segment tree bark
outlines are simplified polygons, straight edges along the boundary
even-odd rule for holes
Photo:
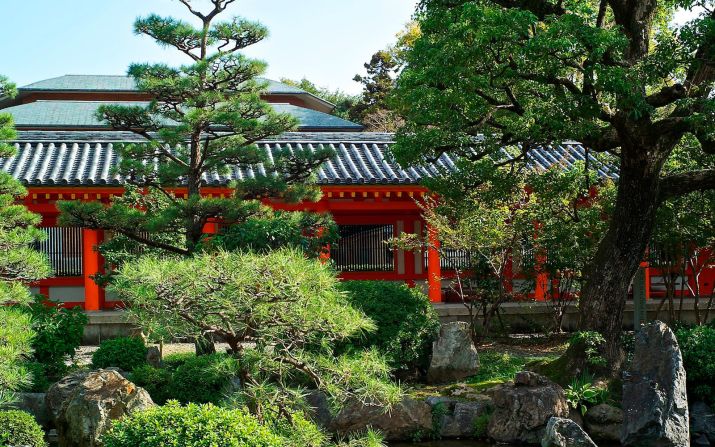
[[[659,175],[662,162],[650,159],[644,149],[635,148],[631,150],[625,150],[622,158],[616,205],[607,233],[600,245],[595,256],[582,292],[580,306],[580,329],[600,332],[606,340],[604,353],[614,371],[618,370],[623,360],[621,341],[624,308],[631,282],[643,257],[654,226],[656,212],[658,207]]]

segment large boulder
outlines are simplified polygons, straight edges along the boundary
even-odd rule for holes
[[[498,442],[505,443],[520,443],[539,444],[544,435],[546,426],[551,417],[567,418],[569,414],[569,408],[563,388],[544,377],[532,372],[521,372],[516,375],[514,382],[491,388],[488,392],[492,399],[494,411],[488,426],[487,432],[489,437]]]
[[[331,412],[325,395],[321,393],[313,393],[308,396],[308,400],[313,410],[313,417],[322,428],[338,437],[345,437],[351,434],[362,432],[368,427],[378,430],[385,436],[386,440],[412,440],[416,435],[429,433],[432,429],[432,408],[427,402],[407,397],[387,411],[381,406],[366,405],[356,400],[349,400],[336,415]]]
[[[479,357],[471,336],[469,325],[464,322],[451,322],[441,326],[439,337],[433,343],[432,356],[426,379],[430,383],[444,383],[462,380],[475,374],[479,367]]]
[[[698,445],[708,446],[709,445],[715,445],[715,413],[712,408],[703,402],[695,402],[690,408],[690,427],[692,439],[698,442]]]
[[[470,438],[475,436],[475,423],[477,419],[491,413],[492,409],[491,399],[487,395],[482,395],[472,400],[464,400],[447,397],[430,397],[425,400],[432,407],[433,425],[433,429],[439,429],[439,436],[444,439],[461,438]]]
[[[551,417],[547,425],[545,432],[541,442],[542,447],[597,447],[596,445],[586,432],[575,422],[569,419],[555,417]]]
[[[666,324],[656,321],[641,328],[636,335],[634,357],[629,371],[624,374],[623,394],[624,424],[621,441],[625,445],[646,445],[662,447],[688,447],[690,441],[688,407],[686,392],[686,376],[681,353],[676,337]]]
[[[60,447],[93,447],[101,445],[100,438],[109,428],[111,421],[119,419],[136,411],[140,411],[154,406],[152,399],[146,391],[127,380],[116,370],[107,369],[80,373],[66,377],[51,387],[46,396],[47,403],[58,433],[58,443]]]
[[[585,429],[593,439],[597,440],[613,442],[619,442],[623,427],[624,413],[622,409],[606,404],[599,404],[589,409],[585,415],[584,419]]]

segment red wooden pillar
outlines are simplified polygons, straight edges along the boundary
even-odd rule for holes
[[[651,282],[650,275],[651,277],[650,267],[648,262],[643,262],[639,265],[644,269],[645,279],[645,296],[646,300],[650,299],[650,290]]]
[[[428,227],[429,248],[428,249],[428,295],[431,302],[437,303],[442,302],[442,289],[441,284],[442,280],[440,260],[440,256],[438,250],[440,245],[437,231],[431,227]]]
[[[104,307],[105,295],[104,289],[97,285],[92,276],[102,272],[103,264],[103,260],[101,255],[97,250],[97,246],[102,242],[103,236],[103,230],[82,229],[83,245],[83,271],[85,295],[85,310],[92,311],[99,311]]]

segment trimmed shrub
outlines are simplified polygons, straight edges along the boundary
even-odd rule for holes
[[[108,447],[162,447],[166,446],[199,447],[209,446],[216,447],[276,447],[285,445],[284,439],[260,424],[257,419],[242,410],[218,408],[210,404],[202,405],[190,404],[184,407],[180,406],[175,402],[171,402],[165,406],[152,408],[146,411],[138,412],[118,421],[103,437],[103,446]]]
[[[410,372],[416,369],[424,371],[428,366],[432,343],[437,337],[440,325],[438,317],[427,296],[416,288],[411,288],[401,283],[382,281],[346,281],[341,284],[343,290],[347,292],[349,300],[354,307],[359,309],[376,323],[377,331],[359,339],[354,339],[349,347],[361,349],[375,347],[385,356],[391,367],[397,371]]]
[[[146,364],[147,349],[142,339],[135,337],[122,337],[103,341],[93,355],[92,360],[93,367],[98,368],[116,367],[126,371],[131,371],[138,367]]]
[[[677,331],[677,337],[682,352],[687,378],[687,391],[691,400],[701,400],[711,405],[715,405],[715,329],[707,326],[700,326],[690,329],[681,329]]]
[[[51,378],[58,378],[66,372],[65,360],[74,356],[77,348],[81,345],[84,329],[89,319],[80,307],[69,309],[46,305],[45,297],[37,296],[35,301],[30,308],[33,329],[36,334],[32,341],[33,357],[35,361],[44,365],[44,373]]]
[[[47,445],[44,439],[44,432],[37,423],[32,415],[23,411],[11,410],[9,411],[0,411],[0,446],[15,446],[44,447]]]
[[[196,356],[187,358],[184,363],[179,365],[173,373],[166,395],[171,399],[175,399],[182,403],[219,403],[224,399],[226,390],[236,375],[238,368],[237,360],[225,354],[211,354],[213,355]]]
[[[172,371],[162,368],[158,368],[148,365],[142,365],[134,369],[130,374],[129,379],[135,384],[145,389],[150,395],[155,403],[162,405],[168,400],[171,399],[169,387],[172,379]]]

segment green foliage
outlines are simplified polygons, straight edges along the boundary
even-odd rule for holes
[[[43,365],[44,373],[52,378],[58,378],[65,370],[65,359],[73,357],[77,348],[81,345],[84,329],[89,319],[79,307],[68,309],[46,304],[44,296],[37,296],[31,307],[32,326],[35,334],[32,344],[34,361]]]
[[[485,180],[470,176],[470,165],[486,164],[493,172],[502,168],[516,175],[533,167],[537,147],[562,157],[562,144],[575,140],[587,146],[590,152],[620,168],[613,216],[582,289],[580,308],[584,329],[601,331],[607,339],[609,360],[617,367],[622,311],[629,286],[619,273],[635,273],[654,224],[654,212],[666,199],[712,188],[715,171],[712,164],[698,162],[670,177],[667,166],[683,139],[693,139],[696,154],[715,154],[715,108],[713,58],[715,42],[713,11],[699,2],[638,1],[638,7],[625,7],[617,1],[458,1],[422,0],[415,16],[422,34],[404,55],[405,64],[391,96],[394,109],[406,122],[398,131],[393,153],[402,165],[420,165],[447,153],[462,161],[454,176],[467,187],[478,188]],[[666,25],[680,7],[690,13],[691,20],[683,26]],[[617,318],[603,318],[595,309],[613,309]]]
[[[702,400],[711,405],[715,405],[715,328],[707,326],[700,326],[690,329],[680,329],[677,333],[677,337],[682,353],[687,376],[687,390],[691,400]]]
[[[271,432],[269,428],[260,424],[256,418],[241,410],[224,409],[210,404],[202,405],[190,404],[184,407],[180,406],[176,403],[170,403],[162,407],[157,407],[141,412],[137,412],[116,422],[103,437],[103,446],[108,447],[162,447],[168,445],[187,447],[213,446],[218,447],[281,447],[286,445],[285,439]]]
[[[23,308],[31,302],[30,290],[24,285],[49,276],[50,270],[46,257],[32,248],[35,242],[41,240],[44,234],[35,227],[40,221],[40,217],[30,212],[21,202],[27,190],[8,173],[0,172],[0,251],[2,255],[0,259],[0,407],[12,402],[14,398],[13,392],[26,385],[30,378],[22,363],[31,352],[33,334],[29,317]],[[14,156],[15,149],[4,141],[15,138],[12,116],[0,112],[0,157],[4,158]],[[0,95],[14,96],[15,91],[14,85],[8,82],[6,78],[0,76]]]
[[[143,365],[134,368],[128,379],[138,386],[145,389],[149,394],[154,402],[160,405],[164,404],[169,400],[175,397],[170,395],[170,386],[172,378],[172,370],[165,368],[157,368],[150,365]]]
[[[403,284],[384,281],[346,281],[341,284],[341,289],[345,291],[352,306],[360,310],[376,324],[378,331],[350,341],[350,346],[359,349],[375,347],[384,355],[393,369],[405,372],[417,370],[425,371],[428,365],[432,343],[437,336],[440,326],[438,316],[426,295],[416,288],[410,288]]]
[[[350,110],[349,117],[353,120],[363,123],[368,131],[392,132],[396,130],[400,124],[400,120],[388,107],[387,100],[394,87],[395,78],[398,68],[398,62],[391,50],[382,50],[373,54],[369,62],[363,65],[368,75],[356,75],[353,79],[363,85],[363,93],[357,102]]]
[[[607,402],[609,395],[608,388],[597,387],[593,383],[593,376],[584,374],[579,377],[574,379],[569,386],[565,389],[566,399],[570,406],[574,409],[579,410],[582,415],[585,415],[589,407]]]
[[[238,380],[237,375],[240,371],[238,363],[235,359],[224,354],[214,354],[194,357],[179,365],[173,373],[170,381],[167,393],[170,399],[175,399],[182,403],[212,403],[217,404],[224,400],[233,380]]]
[[[21,387],[21,391],[25,392],[42,393],[46,392],[52,384],[58,380],[58,367],[51,367],[46,364],[34,361],[30,361],[23,364],[30,377],[29,381]],[[66,371],[64,363],[62,366],[62,371]]]
[[[336,357],[335,346],[368,331],[375,331],[375,325],[360,311],[352,307],[347,297],[340,290],[335,273],[328,264],[306,257],[301,251],[282,249],[263,254],[251,252],[202,254],[188,259],[160,259],[145,257],[122,267],[112,288],[129,304],[128,313],[147,333],[162,331],[172,338],[197,338],[208,332],[226,341],[239,368],[234,375],[241,378],[242,388],[237,398],[253,409],[269,403],[271,409],[292,406],[301,394],[295,384],[312,386],[326,392],[337,403],[351,396],[367,401],[374,400],[388,405],[400,398],[400,388],[388,383],[390,370],[380,356],[370,351]]]
[[[230,251],[249,250],[262,253],[284,247],[291,247],[302,251],[311,256],[318,256],[324,253],[325,247],[337,240],[337,228],[330,214],[306,212],[292,212],[274,211],[265,216],[250,217],[244,223],[229,226],[222,230],[219,235],[210,241],[209,249],[219,248]]]
[[[92,364],[94,368],[98,368],[117,367],[124,371],[132,372],[135,368],[146,365],[147,348],[142,339],[137,337],[120,337],[103,341],[94,353],[92,357]]]
[[[473,387],[479,390],[485,389],[514,379],[515,374],[526,369],[527,364],[532,362],[545,361],[545,358],[533,358],[507,353],[488,351],[480,353],[480,368],[476,375],[469,378],[468,383]]]
[[[492,415],[492,411],[488,411],[481,414],[476,418],[474,420],[473,432],[476,439],[484,439],[487,437],[487,433],[488,425]]]
[[[575,334],[569,341],[569,345],[572,347],[576,347],[583,351],[587,365],[596,368],[604,367],[607,363],[605,358],[601,354],[601,349],[605,343],[605,339],[600,333],[591,331],[583,331]]]
[[[137,19],[134,25],[135,32],[153,37],[159,44],[176,50],[189,58],[189,63],[179,67],[141,63],[131,65],[128,70],[141,91],[153,99],[146,105],[104,105],[98,108],[98,118],[116,130],[132,131],[144,139],[138,142],[115,146],[121,158],[117,173],[122,175],[129,187],[123,196],[115,198],[109,207],[98,203],[60,202],[61,221],[64,225],[103,228],[121,235],[120,240],[102,248],[109,258],[125,262],[136,252],[148,248],[158,254],[188,256],[202,248],[208,237],[204,230],[206,224],[220,221],[225,225],[243,224],[249,218],[269,218],[259,200],[268,197],[281,198],[287,201],[314,200],[320,195],[314,184],[313,170],[333,153],[327,148],[300,151],[280,150],[270,155],[256,145],[257,141],[294,129],[297,123],[291,115],[276,112],[262,97],[268,85],[258,77],[266,71],[266,63],[243,56],[242,50],[266,38],[267,29],[259,24],[237,17],[227,20],[220,20],[233,0],[211,1],[211,11],[203,13],[182,1],[199,25],[172,18],[155,15]],[[202,195],[206,177],[227,173],[237,166],[253,166],[259,163],[262,167],[259,178],[237,182],[235,194],[225,198],[207,198]],[[177,192],[176,188],[186,188],[187,195]]]
[[[9,411],[0,411],[0,446],[46,447],[47,445],[44,439],[44,433],[41,427],[37,423],[32,415],[26,412],[11,410]]]
[[[433,405],[431,410],[432,414],[432,428],[431,439],[441,439],[441,433],[443,426],[444,418],[448,412],[446,405],[442,402],[438,402]]]

